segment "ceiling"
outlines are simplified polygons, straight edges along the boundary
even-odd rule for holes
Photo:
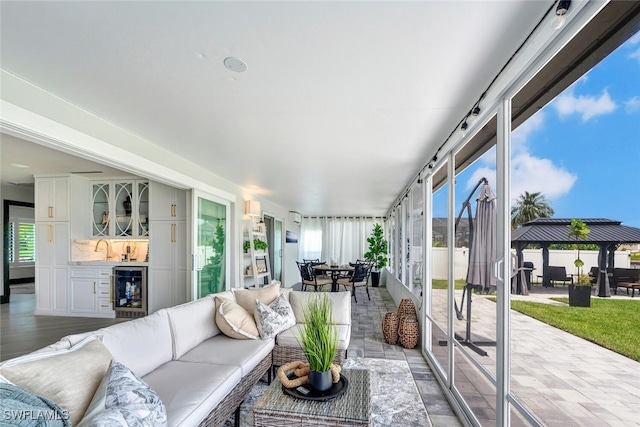
[[[554,3],[550,1],[468,1],[382,2],[60,2],[0,2],[1,67],[178,156],[185,158],[244,188],[256,188],[277,205],[309,215],[383,215],[469,111],[522,42]],[[239,74],[224,67],[223,59],[232,56],[247,62],[248,70]],[[3,143],[2,182],[7,170]],[[24,145],[25,152],[37,146]]]
[[[33,175],[42,174],[66,174],[71,173],[94,179],[129,176],[131,175],[120,170],[96,163],[92,161],[76,157],[53,149],[4,134],[0,134],[2,144],[0,158],[1,184],[6,185],[14,185],[24,187],[33,187],[34,180]]]

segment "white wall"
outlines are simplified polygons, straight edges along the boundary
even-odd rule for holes
[[[549,250],[549,265],[556,266],[564,266],[568,274],[577,274],[577,269],[574,265],[574,261],[577,257],[577,250]],[[434,279],[446,279],[447,275],[447,248],[433,248],[433,263],[432,270]],[[468,248],[456,248],[454,256],[454,279],[465,279],[468,265]],[[535,270],[533,273],[534,280],[536,275],[542,275],[542,249],[523,250],[524,261],[533,262]],[[589,272],[590,268],[598,265],[598,251],[590,251],[580,250],[580,257],[584,262],[583,275]],[[630,268],[630,251],[615,251],[615,266],[619,268]],[[515,255],[515,249],[511,252]]]

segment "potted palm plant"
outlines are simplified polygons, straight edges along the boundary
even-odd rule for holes
[[[569,285],[569,306],[590,307],[591,285],[590,278],[582,273],[582,267],[584,266],[584,262],[580,259],[580,244],[578,243],[578,239],[586,239],[590,231],[589,227],[582,221],[578,219],[572,219],[570,224],[568,227],[569,229],[568,238],[575,238],[577,249],[577,257],[574,264],[578,272],[577,277],[573,284]]]
[[[384,237],[384,233],[382,227],[379,223],[376,223],[373,228],[371,235],[367,240],[369,247],[368,251],[364,254],[364,258],[373,263],[373,269],[371,273],[372,287],[378,287],[379,285],[380,270],[386,266],[388,260],[387,256],[388,252],[388,242]]]
[[[332,303],[326,294],[321,297],[311,298],[304,312],[304,323],[299,326],[301,347],[309,363],[308,385],[313,389],[319,392],[327,391],[332,387],[333,379],[330,369],[337,353],[338,339],[337,331],[332,318]]]

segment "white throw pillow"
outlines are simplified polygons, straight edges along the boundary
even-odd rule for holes
[[[275,337],[278,333],[295,325],[296,321],[292,308],[285,295],[280,295],[276,300],[269,305],[263,303],[257,299],[255,301],[255,309],[254,314],[258,330],[262,339],[269,339]]]
[[[109,351],[100,340],[100,336],[93,335],[83,340],[69,349],[45,353],[30,354],[4,362],[0,366],[0,376],[17,386],[53,401],[69,414],[70,419],[73,425],[77,424],[83,416],[94,394],[108,369],[112,356]]]
[[[259,333],[254,318],[243,308],[239,305],[228,299],[216,296],[216,309],[215,322],[219,329],[227,336],[237,339],[259,339]]]
[[[83,419],[76,427],[97,427],[101,426],[118,427],[141,426],[156,426],[161,427],[167,425],[167,415],[165,406],[156,392],[151,389],[143,380],[139,378],[129,369],[117,361],[113,360],[90,404]]]
[[[268,285],[260,288],[244,289],[232,289],[237,303],[245,309],[250,315],[254,316],[255,302],[256,298],[265,304],[270,304],[277,299],[280,294],[280,288],[281,284],[278,280]]]

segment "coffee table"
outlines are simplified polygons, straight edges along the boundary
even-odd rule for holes
[[[299,399],[285,394],[282,389],[282,385],[277,377],[256,403],[253,410],[254,420],[254,426],[259,427],[320,425],[325,426],[370,426],[370,390],[369,371],[360,369],[344,369],[341,374],[348,379],[348,388],[344,394],[332,400],[324,402]]]

